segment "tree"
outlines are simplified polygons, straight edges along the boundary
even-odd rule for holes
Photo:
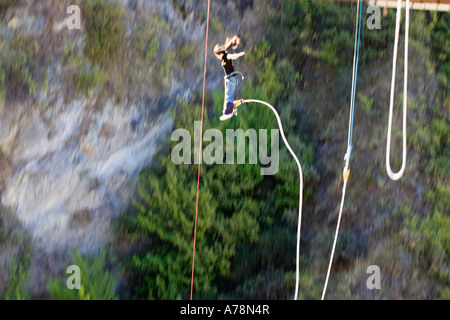
[[[179,299],[188,297],[191,275],[191,271],[196,191],[197,165],[175,165],[171,160],[169,153],[156,160],[155,166],[151,169],[143,171],[138,180],[139,197],[134,202],[135,211],[126,228],[129,236],[143,237],[148,241],[150,250],[132,255],[127,263],[135,274],[143,275],[143,279],[135,293],[150,299]],[[258,203],[252,197],[252,191],[260,180],[257,168],[249,171],[235,165],[208,166],[204,164],[202,168],[199,203],[194,284],[196,296],[211,296],[217,292],[216,281],[221,277],[229,277],[231,259],[235,252],[236,243],[242,240],[253,241],[257,239],[259,227],[256,218],[259,212]],[[185,102],[180,102],[180,109],[191,111],[179,111],[174,125],[179,128],[187,128],[193,137],[193,121],[199,118],[200,107],[193,108]],[[199,146],[192,146],[192,159],[194,151]]]
[[[68,289],[65,278],[64,280],[54,279],[49,282],[47,287],[52,299],[57,300],[113,300],[117,299],[115,292],[116,279],[109,271],[105,270],[105,262],[106,250],[102,248],[98,256],[82,256],[78,250],[71,253],[72,261],[72,265],[77,265],[80,269],[81,288],[79,290],[75,289]]]

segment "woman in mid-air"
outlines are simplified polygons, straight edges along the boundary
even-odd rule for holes
[[[239,102],[234,102],[234,94],[235,88],[238,83],[237,73],[234,68],[233,60],[237,59],[245,54],[245,52],[235,53],[228,53],[227,51],[230,47],[235,50],[240,42],[240,38],[236,35],[231,38],[227,38],[225,44],[222,45],[218,44],[214,47],[214,53],[217,59],[221,60],[222,64],[225,74],[224,81],[225,79],[225,99],[224,103],[223,114],[220,118],[220,120],[225,120],[230,118],[233,116],[233,112],[237,105],[241,104],[242,100],[237,101]]]

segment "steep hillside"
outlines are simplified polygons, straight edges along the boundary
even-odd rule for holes
[[[197,165],[175,165],[171,159],[171,130],[179,128],[187,129],[193,137],[194,121],[200,120],[207,1],[181,0],[79,1],[83,18],[82,30],[67,30],[64,21],[69,1],[45,0],[2,9],[0,24],[0,271],[0,298],[83,298],[85,293],[93,299],[187,299],[190,288],[197,171]],[[411,12],[408,81],[408,158],[405,174],[399,182],[390,181],[386,173],[385,158],[395,16],[395,10],[383,10],[380,29],[368,30],[364,3],[351,169],[339,240],[327,295],[331,299],[449,299],[448,255],[450,250],[449,171],[450,122],[449,113],[449,13]],[[223,101],[223,71],[211,48],[233,34],[240,35],[245,56],[236,61],[236,68],[246,75],[237,88],[236,96],[270,101],[280,113],[286,136],[301,161],[305,177],[300,269],[300,299],[319,299],[323,288],[338,214],[348,130],[356,4],[317,1],[211,0],[206,81],[205,130],[210,129],[274,129],[278,126],[270,110],[252,104],[243,106],[237,117],[225,122],[218,121]],[[298,197],[298,176],[294,162],[280,139],[279,172],[271,177],[260,175],[261,164],[203,164],[201,171],[194,299],[292,299],[295,285],[295,250]],[[403,75],[403,33],[401,29],[397,74],[393,138],[391,159],[394,170],[401,165],[401,111]],[[74,263],[90,269],[88,292],[72,297],[65,292],[65,266]],[[378,265],[381,271],[381,291],[366,288],[367,266]],[[194,159],[197,146],[193,144],[188,156]]]
[[[116,3],[104,1],[82,2],[82,30],[68,30],[65,25],[66,9],[71,1],[29,1],[19,6],[3,7],[0,28],[0,68],[2,77],[0,107],[1,203],[12,210],[18,219],[17,223],[30,235],[34,254],[31,269],[30,289],[38,294],[45,291],[45,283],[56,271],[60,273],[71,249],[78,248],[84,253],[94,252],[112,240],[110,222],[127,207],[135,191],[135,181],[140,170],[149,165],[159,149],[158,142],[173,125],[169,116],[170,106],[180,97],[188,98],[192,89],[198,86],[201,79],[196,47],[203,39],[203,22],[193,14],[196,6],[193,2],[182,12],[169,1],[123,1]],[[7,274],[8,259],[14,251],[6,242],[2,249],[2,274]],[[107,47],[98,40],[99,33],[111,47]],[[198,75],[189,79],[185,74]],[[185,64],[191,58],[194,63]]]

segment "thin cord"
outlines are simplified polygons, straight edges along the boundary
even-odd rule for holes
[[[356,46],[357,48],[358,22],[359,2],[357,2],[357,12],[355,24],[355,40],[354,45],[355,51],[354,49],[353,64],[352,77],[351,98],[350,104],[349,121],[349,129],[353,120],[353,113],[350,111],[353,110],[353,97],[354,91],[355,75],[356,57],[357,53]],[[351,134],[350,130],[349,130],[348,135],[348,146],[351,145]]]
[[[356,20],[358,24],[358,29],[357,40],[355,48],[356,54],[356,62],[353,69],[354,75],[353,74],[354,81],[352,87],[352,97],[350,114],[349,129],[349,135],[347,152],[346,157],[346,165],[344,169],[344,183],[342,192],[342,196],[338,218],[333,245],[328,267],[327,274],[322,295],[321,300],[324,300],[329,280],[337,242],[340,226],[345,198],[347,183],[350,171],[349,168],[350,157],[352,150],[352,144],[353,124],[356,92],[357,76],[359,56],[360,38],[361,32],[362,0],[357,3],[357,13]],[[357,18],[359,13],[359,19]]]
[[[328,283],[334,255],[340,226],[343,209],[343,206],[345,198],[347,182],[345,179],[344,182],[341,201],[339,215],[337,225],[336,233],[335,234],[333,246],[330,260],[329,262],[328,271],[321,300],[324,300]]]
[[[194,273],[195,259],[196,238],[198,210],[199,196],[199,186],[201,166],[201,161],[202,139],[203,125],[204,111],[205,89],[206,77],[207,57],[209,22],[210,4],[210,0],[208,0],[207,17],[206,31],[205,50],[204,64],[203,85],[202,106],[201,119],[201,123],[199,149],[198,173],[197,178],[197,185],[196,204],[195,213],[194,234],[193,249],[192,268],[191,283],[190,300],[192,300],[193,294]]]
[[[350,158],[353,147],[352,143],[353,131],[354,112],[356,96],[357,72],[358,74],[359,51],[360,45],[361,25],[362,25],[361,21],[362,13],[362,0],[357,3],[357,20],[358,18],[358,11],[359,13],[358,34],[358,38],[356,47],[356,62],[354,68],[354,74],[353,76],[354,80],[352,90],[352,99],[350,116],[351,122],[350,120],[348,146],[346,161],[346,167],[349,167]]]

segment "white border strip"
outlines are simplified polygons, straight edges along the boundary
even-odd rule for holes
[[[438,3],[426,3],[412,2],[410,5],[410,9],[417,10],[436,11],[440,11],[449,12],[450,10],[450,4]],[[370,0],[368,1],[370,5],[376,5],[381,8],[386,7],[392,8],[396,8],[398,3],[394,0],[384,0],[378,1],[374,0]],[[401,7],[404,8],[406,4],[406,3],[402,1]]]

